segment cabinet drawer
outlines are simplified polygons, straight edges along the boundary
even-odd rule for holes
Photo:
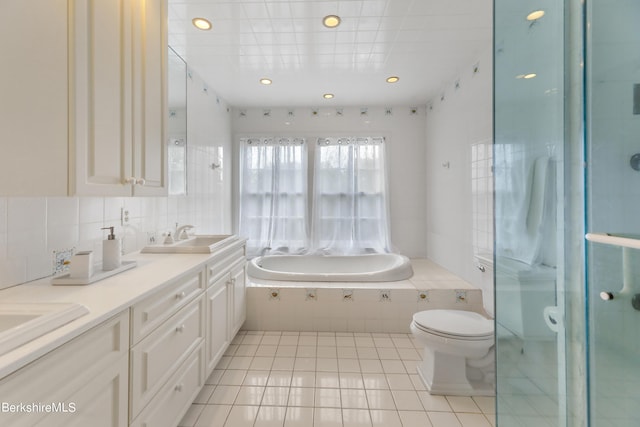
[[[118,373],[124,365],[126,373],[128,348],[129,315],[128,310],[65,344],[0,381],[0,394],[2,401],[10,404],[29,403],[61,403],[67,405],[74,403],[76,412],[56,415],[55,419],[68,417],[66,425],[72,424],[72,418],[85,419],[95,412],[100,412],[106,408],[100,406],[108,401],[94,402],[89,406],[84,398],[92,390],[102,387],[99,377],[115,369],[114,382],[107,377],[103,384],[113,383],[113,392],[111,396],[116,403],[126,393],[128,376],[121,377]],[[31,426],[43,422],[47,423],[46,419],[50,414],[43,412],[22,413],[0,412],[0,426]],[[126,411],[126,397],[125,404],[121,410]],[[123,425],[119,423],[112,425]]]
[[[216,282],[222,275],[227,274],[229,270],[229,266],[235,263],[239,260],[245,258],[244,245],[243,247],[228,251],[208,264],[207,269],[208,286],[209,286]]]
[[[205,378],[204,371],[204,348],[201,344],[184,362],[180,367],[163,386],[153,400],[132,423],[130,427],[176,427],[203,386]]]
[[[199,295],[205,289],[204,275],[204,271],[198,271],[179,278],[159,291],[155,293],[150,297],[132,307],[132,327],[131,344],[134,345],[156,328],[163,322],[174,314],[178,310],[187,304]]]
[[[185,307],[131,349],[131,418],[135,417],[149,402],[170,376],[195,348],[201,345],[205,336],[205,294],[201,296]]]

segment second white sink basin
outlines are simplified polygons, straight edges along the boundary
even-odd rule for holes
[[[0,356],[28,342],[60,327],[90,312],[85,306],[75,303],[0,303]]]
[[[212,253],[237,240],[237,236],[233,235],[197,235],[186,240],[181,240],[171,244],[160,244],[147,246],[142,249],[140,253]]]

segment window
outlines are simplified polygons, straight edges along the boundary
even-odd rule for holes
[[[250,256],[258,255],[266,250],[271,252],[290,253],[301,253],[308,247],[307,204],[307,147],[303,138],[251,138],[241,140],[240,220],[240,234],[248,239],[247,251]]]
[[[389,252],[388,213],[384,138],[320,138],[318,142],[315,155],[312,240],[314,250],[326,253],[344,254],[382,252]]]

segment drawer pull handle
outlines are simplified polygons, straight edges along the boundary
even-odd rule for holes
[[[175,391],[180,392],[183,390],[183,384],[177,384],[175,387]]]
[[[181,299],[185,297],[186,295],[187,294],[183,291],[177,294],[176,295],[176,299]]]
[[[181,325],[177,327],[176,328],[176,332],[180,333],[184,332],[185,328],[185,325]]]

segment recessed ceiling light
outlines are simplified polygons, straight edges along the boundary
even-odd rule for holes
[[[198,17],[192,19],[192,22],[195,27],[201,30],[209,30],[213,27],[212,26],[211,22],[204,18]]]
[[[341,22],[341,18],[339,16],[335,15],[328,15],[323,18],[323,25],[328,28],[333,28],[337,27],[340,23]]]
[[[272,84],[272,80],[268,78],[261,78],[260,81],[260,83],[264,85],[268,85]]]
[[[534,21],[538,19],[539,19],[545,15],[545,11],[543,10],[537,10],[528,14],[526,18],[529,21]]]
[[[395,76],[391,76],[386,79],[386,82],[390,83],[394,83],[399,81],[399,77]]]
[[[323,98],[327,99],[331,99],[334,98],[334,95],[330,93],[327,93],[323,95]]]

